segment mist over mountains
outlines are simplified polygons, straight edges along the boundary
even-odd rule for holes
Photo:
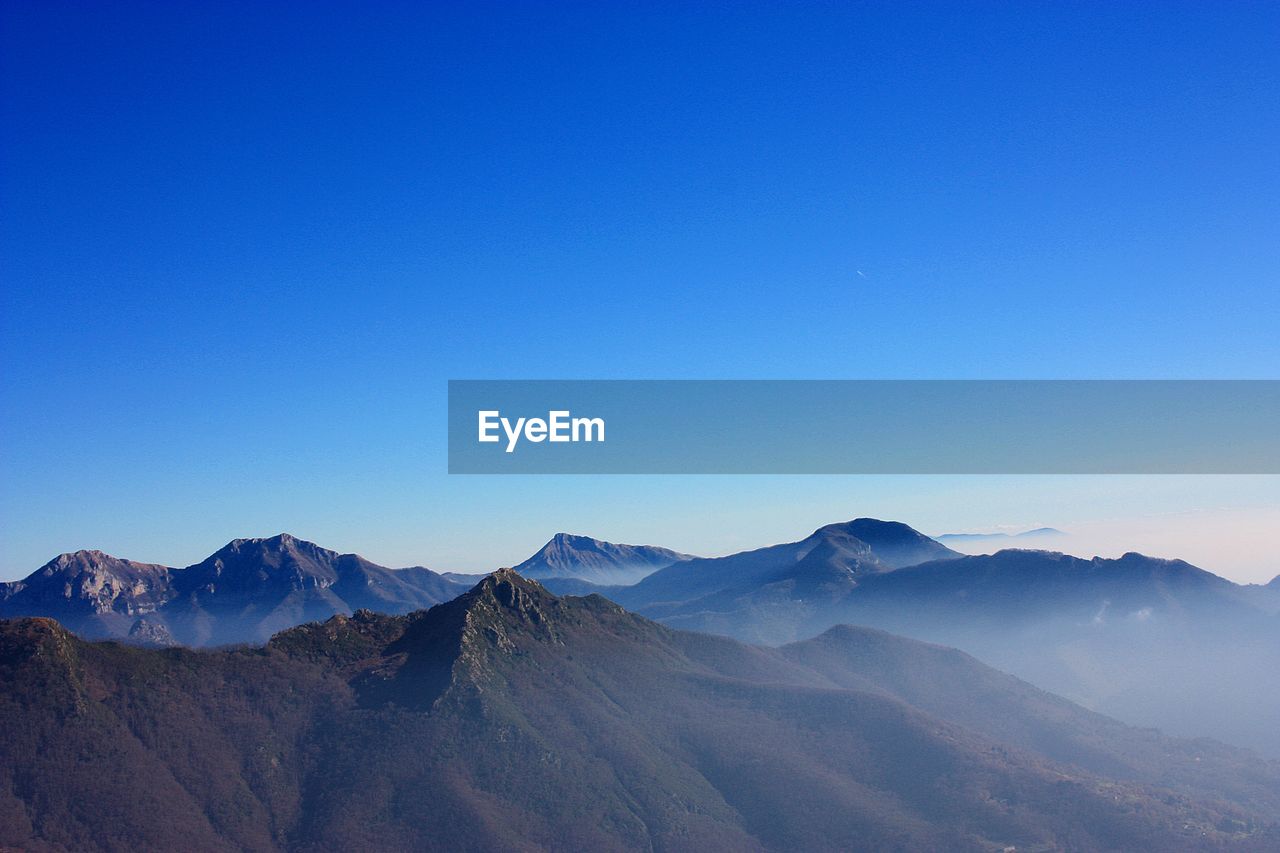
[[[360,611],[280,632],[264,647],[202,652],[83,642],[47,618],[0,622],[0,714],[25,723],[0,740],[0,847],[83,850],[554,849],[784,850],[887,849],[1266,850],[1280,841],[1280,766],[1208,741],[1183,741],[1128,727],[992,670],[962,653],[862,628],[837,627],[811,640],[770,650],[711,635],[673,631],[598,596],[562,598],[506,569],[445,604],[399,617]]]
[[[1130,554],[1118,559],[1084,559],[1047,551],[1007,550],[984,556],[964,556],[902,523],[865,518],[821,527],[799,540],[715,558],[692,557],[655,546],[619,545],[560,533],[519,566],[558,594],[600,594],[630,610],[674,628],[724,635],[750,643],[778,645],[814,637],[839,624],[862,625],[961,649],[985,662],[1089,708],[1181,736],[1208,736],[1280,756],[1280,597],[1275,586],[1241,586],[1183,562]],[[280,630],[362,609],[399,615],[453,599],[477,580],[421,568],[390,569],[283,535],[266,539],[236,540],[195,566],[178,569],[126,561],[88,550],[61,556],[22,581],[0,585],[0,617],[48,616],[86,638],[111,638],[142,645],[261,643]],[[603,579],[644,575],[630,585],[598,583]]]
[[[626,607],[677,628],[723,634],[754,643],[778,644],[814,636],[837,624],[866,625],[962,649],[1036,685],[1135,724],[1155,726],[1186,736],[1209,735],[1280,755],[1280,603],[1261,588],[1238,585],[1186,563],[1128,554],[1118,559],[1083,559],[1046,551],[1007,550],[984,556],[945,555],[914,565],[891,568],[875,561],[877,546],[865,542],[867,551],[823,535],[823,528],[801,543],[721,558],[712,570],[686,582],[687,563],[661,570],[632,586],[601,591]]]

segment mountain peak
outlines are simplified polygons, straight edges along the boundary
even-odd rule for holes
[[[535,581],[525,578],[511,568],[502,568],[485,577],[469,592],[460,597],[459,601],[471,616],[482,614],[503,619],[512,615],[519,621],[545,625],[548,620],[547,606],[560,602],[558,598]]]
[[[95,549],[83,549],[60,554],[36,572],[46,575],[71,571],[75,573],[101,571],[124,571],[129,572],[157,570],[167,571],[164,567],[153,564],[140,563],[115,557]]]
[[[519,594],[555,597],[536,581],[526,578],[512,568],[503,567],[483,577],[472,590],[471,594],[492,596],[508,604]]]
[[[223,595],[249,597],[266,594],[274,600],[292,592],[327,589],[339,580],[340,554],[307,541],[283,533],[271,537],[235,539],[200,563],[177,572],[175,582],[183,594],[194,594],[200,601]]]
[[[221,551],[279,553],[300,552],[338,556],[338,552],[324,548],[310,541],[298,538],[288,533],[280,533],[270,537],[246,538],[237,538],[228,543]]]
[[[203,563],[218,562],[228,565],[250,561],[255,565],[279,568],[285,566],[295,567],[307,574],[326,573],[342,555],[337,552],[287,533],[281,533],[270,537],[238,538],[233,540],[206,559]]]
[[[859,517],[846,522],[839,522],[825,525],[818,530],[840,529],[855,535],[860,534],[865,534],[875,537],[918,537],[922,535],[903,522],[889,521],[868,517]]]
[[[552,537],[544,548],[548,548],[557,545],[565,545],[577,547],[581,547],[598,546],[605,543],[592,537],[564,532],[557,532]]]
[[[868,546],[872,555],[887,567],[895,569],[940,559],[955,559],[959,554],[904,523],[865,517],[860,517],[847,522],[829,524],[819,528],[809,537],[827,540],[839,537],[847,537],[858,540]]]
[[[577,578],[600,584],[633,583],[645,576],[674,563],[689,559],[686,555],[658,546],[617,544],[582,535],[559,532],[554,535],[538,552],[515,567],[515,571],[527,578]]]
[[[100,550],[94,549],[80,549],[73,552],[64,553],[55,558],[54,562],[63,565],[75,563],[83,563],[98,562],[117,559]]]
[[[581,619],[565,619],[570,610],[584,616],[603,609],[604,598],[562,599],[509,568],[502,568],[486,576],[470,590],[455,599],[409,616],[404,633],[386,648],[386,664],[366,673],[357,680],[357,689],[365,705],[379,705],[391,701],[408,707],[431,708],[452,688],[455,695],[477,697],[488,691],[497,665],[495,661],[563,644],[565,635],[580,629]],[[621,608],[609,603],[608,608],[621,614]]]

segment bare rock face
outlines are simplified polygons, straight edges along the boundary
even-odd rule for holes
[[[169,647],[179,645],[169,630],[163,623],[143,617],[137,620],[129,630],[127,640],[130,644],[153,648]]]
[[[10,585],[13,590],[5,599],[5,610],[15,615],[29,613],[64,619],[69,615],[120,614],[132,616],[153,612],[173,597],[170,570],[164,566],[119,559],[96,550],[83,550],[60,555],[20,583]]]

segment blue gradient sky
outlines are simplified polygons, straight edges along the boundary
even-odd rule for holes
[[[517,561],[559,528],[710,553],[802,535],[818,523],[865,514],[901,518],[927,530],[1084,522],[1173,513],[1269,512],[1280,504],[1276,478],[450,478],[443,474],[446,378],[1274,378],[1280,375],[1280,64],[1277,4],[948,4],[530,5],[120,4],[4,2],[0,44],[0,577],[20,577],[60,551],[91,546],[137,558],[185,565],[234,537],[287,531],[388,563],[471,569]],[[1258,580],[1280,570],[1258,554],[1208,567]]]

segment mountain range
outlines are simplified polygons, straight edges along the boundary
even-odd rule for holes
[[[837,624],[864,625],[960,649],[1051,692],[1136,725],[1153,726],[1183,736],[1208,735],[1280,758],[1280,586],[1240,586],[1186,563],[1130,554],[1118,559],[1082,559],[1048,551],[1006,550],[984,556],[963,556],[904,524],[865,518],[822,527],[798,541],[716,558],[696,558],[652,546],[623,546],[560,533],[518,567],[539,576],[553,593],[576,595],[599,593],[628,609],[674,628],[719,634],[752,643],[778,645],[814,637]],[[49,616],[86,638],[119,638],[140,645],[260,643],[284,628],[362,609],[399,615],[454,598],[479,579],[416,568],[392,570],[283,535],[266,539],[236,540],[194,567],[171,569],[84,552],[60,556],[23,581],[0,585],[0,617]],[[591,583],[629,573],[646,575],[631,585]]]
[[[328,849],[549,850],[1268,850],[1280,845],[1280,766],[1210,741],[1183,741],[1123,725],[990,669],[962,653],[862,628],[839,627],[778,649],[744,645],[728,638],[670,630],[600,596],[560,597],[506,569],[445,604],[395,617],[362,610],[283,631],[262,647],[199,652],[84,642],[47,618],[0,622],[0,716],[24,722],[0,738],[0,847],[58,850],[313,850]]]

